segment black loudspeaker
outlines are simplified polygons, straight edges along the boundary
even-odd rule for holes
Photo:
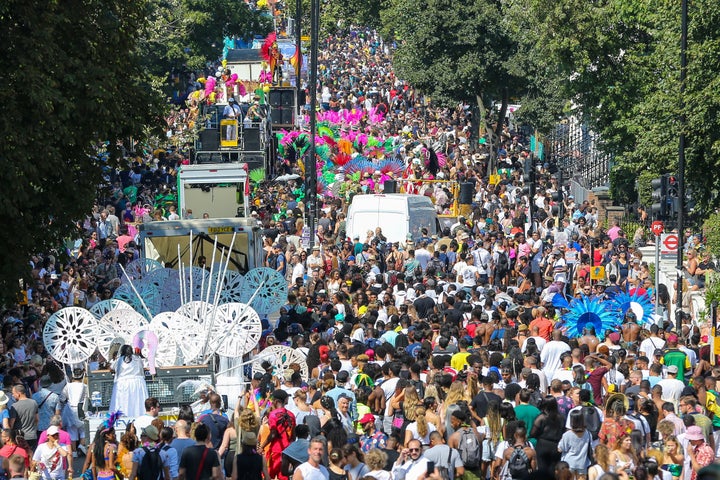
[[[211,151],[218,150],[220,145],[219,131],[215,129],[206,129],[200,131],[199,136],[199,141],[198,150]]]
[[[271,123],[274,125],[290,125],[294,124],[294,116],[293,107],[273,107],[271,114]]]
[[[472,204],[475,191],[475,184],[471,182],[465,182],[460,185],[459,203],[464,205],[468,205]]]
[[[244,142],[244,150],[249,151],[261,151],[260,132],[259,128],[246,128],[243,130]]]
[[[276,90],[272,89],[269,94],[269,103],[272,108],[282,106],[283,95],[283,91],[279,90]]]
[[[383,192],[387,194],[392,193],[397,193],[397,181],[393,180],[386,180],[384,183],[384,188]]]
[[[295,93],[293,89],[289,89],[287,90],[283,90],[282,93],[282,105],[291,107],[294,106],[294,99]]]

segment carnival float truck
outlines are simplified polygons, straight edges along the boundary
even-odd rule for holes
[[[178,204],[183,220],[152,222],[140,225],[140,242],[146,259],[156,260],[171,268],[178,264],[178,255],[182,264],[188,265],[192,256],[194,266],[200,257],[205,257],[208,267],[212,262],[213,251],[218,259],[223,248],[227,251],[232,244],[229,269],[244,273],[255,267],[262,266],[263,256],[261,231],[255,220],[248,216],[249,197],[247,164],[239,163],[207,164],[185,165],[180,168],[177,179]],[[188,249],[192,238],[192,252]]]

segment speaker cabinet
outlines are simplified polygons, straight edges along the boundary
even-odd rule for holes
[[[387,194],[393,193],[397,193],[397,181],[393,180],[386,180],[384,183],[384,187],[383,192]]]
[[[460,185],[460,192],[459,203],[464,205],[468,205],[472,204],[475,191],[475,184],[472,182],[465,182]]]
[[[220,142],[219,131],[215,129],[206,129],[199,132],[199,140],[198,150],[211,151],[218,150],[220,146]]]
[[[259,128],[246,128],[243,130],[244,144],[244,151],[261,151],[260,132]]]

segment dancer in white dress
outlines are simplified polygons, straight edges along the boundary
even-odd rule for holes
[[[145,401],[149,396],[145,380],[142,356],[134,354],[133,349],[130,345],[124,345],[120,351],[120,356],[115,365],[115,378],[109,411],[121,411],[124,416],[131,418],[137,418],[145,413]]]

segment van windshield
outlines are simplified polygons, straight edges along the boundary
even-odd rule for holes
[[[426,227],[428,231],[428,235],[436,234],[435,213],[431,210],[419,209],[414,211],[412,216],[410,218],[410,232],[414,241],[418,241],[422,236],[421,229]]]

